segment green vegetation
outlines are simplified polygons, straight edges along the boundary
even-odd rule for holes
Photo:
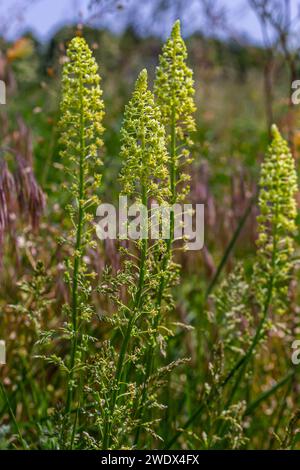
[[[297,130],[293,132],[292,152],[275,124],[268,130],[263,92],[263,69],[264,51],[250,46],[245,48],[194,36],[184,43],[177,20],[160,54],[160,43],[154,39],[139,39],[127,31],[122,38],[87,28],[76,35],[72,29],[62,30],[44,49],[29,36],[10,46],[3,41],[0,70],[7,83],[8,106],[1,109],[0,216],[1,283],[0,288],[0,338],[7,342],[7,364],[1,367],[0,398],[0,448],[7,449],[299,449],[299,402],[297,366],[292,364],[292,344],[299,334],[299,298],[297,260],[299,237],[297,230]],[[153,200],[162,205],[186,202],[205,203],[205,248],[191,253],[174,237],[175,214],[170,215],[170,238],[166,240],[97,240],[95,228],[96,208],[100,201],[116,203],[120,194],[132,202],[142,202],[148,209]],[[289,135],[289,100],[280,99],[288,79],[280,55],[276,56],[281,73],[275,84],[274,114],[279,127]]]

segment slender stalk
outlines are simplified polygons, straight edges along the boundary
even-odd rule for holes
[[[74,419],[72,432],[70,444],[70,450],[72,450],[74,445],[75,438],[78,420],[79,418],[79,413],[81,401],[81,398],[83,390],[83,384],[84,386],[83,379],[83,372],[82,370],[80,371],[79,382],[78,402],[75,412],[75,416]],[[84,364],[84,358],[83,356],[82,361]],[[82,355],[85,356],[85,350]],[[72,412],[72,410],[69,411]]]
[[[173,211],[170,212],[170,233],[168,238],[166,252],[162,264],[162,273],[159,284],[156,304],[157,312],[154,319],[152,327],[153,331],[156,331],[161,317],[161,306],[164,292],[166,285],[166,280],[165,273],[171,257],[172,255],[172,247],[174,240],[175,217]],[[134,443],[137,446],[139,440],[141,427],[141,420],[143,415],[147,392],[147,385],[150,375],[151,377],[153,366],[153,359],[155,347],[151,342],[146,352],[146,367],[138,416],[140,423],[137,428]],[[177,181],[176,172],[176,132],[175,109],[173,105],[172,111],[171,134],[170,165],[170,179],[171,203],[174,204],[176,200],[176,185]]]
[[[72,325],[73,329],[72,336],[72,344],[70,364],[70,373],[68,383],[67,397],[65,409],[65,413],[68,415],[70,411],[73,397],[73,388],[74,368],[77,350],[78,348],[78,289],[79,273],[81,258],[82,238],[82,234],[84,219],[84,205],[83,201],[85,189],[84,176],[84,162],[86,149],[85,148],[84,125],[85,126],[83,108],[83,82],[81,73],[79,77],[80,83],[80,151],[79,174],[79,182],[78,213],[78,217],[75,248],[74,255],[72,286]]]
[[[103,448],[108,449],[111,441],[111,419],[113,418],[119,387],[123,374],[124,364],[132,330],[138,317],[144,286],[146,268],[146,264],[148,245],[148,241],[146,237],[141,240],[142,244],[139,271],[139,277],[137,293],[131,308],[133,312],[128,322],[124,338],[122,343],[117,365],[114,382],[114,388],[108,414],[106,418],[104,429]],[[144,207],[148,207],[147,188],[146,183],[143,178],[141,182],[142,202]],[[141,138],[142,156],[143,164],[145,164],[144,158],[145,156],[145,133],[143,129]]]

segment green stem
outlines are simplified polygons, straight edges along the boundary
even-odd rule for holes
[[[111,401],[107,416],[106,416],[104,428],[103,449],[105,450],[109,448],[111,440],[111,423],[113,416],[120,384],[123,374],[124,365],[132,330],[138,317],[139,309],[141,305],[146,271],[146,263],[148,246],[148,242],[147,238],[142,238],[141,253],[139,271],[139,278],[136,296],[131,308],[133,312],[128,322],[124,338],[122,343],[117,365],[114,382],[114,387]],[[143,175],[141,183],[142,201],[143,206],[147,208],[148,207],[147,184]],[[142,128],[142,141],[141,145],[142,149],[142,159],[145,160],[145,133]],[[146,161],[142,162],[144,169],[146,166]]]
[[[175,216],[173,210],[170,213],[170,232],[165,255],[162,264],[161,274],[158,290],[156,306],[157,310],[157,314],[155,316],[152,327],[153,331],[155,332],[159,324],[161,313],[161,306],[164,292],[166,285],[166,278],[165,274],[172,254],[172,246],[174,239]],[[150,376],[151,376],[153,368],[153,359],[155,347],[151,341],[146,352],[146,367],[140,403],[140,405],[137,417],[140,423],[137,428],[134,444],[137,446],[139,441],[141,426],[141,420],[143,416],[147,392],[147,384]],[[175,107],[174,105],[172,108],[171,132],[170,173],[171,204],[176,203],[177,166],[176,163],[176,130]]]
[[[85,192],[84,171],[84,162],[86,149],[84,131],[84,118],[83,87],[83,83],[81,75],[79,78],[80,82],[80,151],[79,174],[78,199],[78,217],[74,257],[72,283],[72,340],[70,364],[69,371],[70,369],[68,384],[67,396],[65,410],[65,414],[69,416],[73,398],[73,389],[74,369],[78,345],[78,295],[79,273],[81,259],[82,235],[84,220],[84,207],[83,200]]]
[[[81,370],[80,373],[79,382],[78,401],[74,419],[72,432],[70,444],[70,450],[72,450],[74,445],[75,438],[77,425],[79,417],[80,403],[83,390],[84,383],[83,378],[83,370]],[[85,350],[83,353],[82,361],[84,364],[85,358]],[[70,412],[72,412],[71,409]]]

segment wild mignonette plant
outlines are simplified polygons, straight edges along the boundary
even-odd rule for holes
[[[235,425],[241,429],[243,425],[243,420],[246,413],[244,400],[233,403],[236,394],[244,398],[245,391],[242,382],[248,365],[259,343],[263,338],[267,330],[267,321],[271,315],[277,318],[279,313],[284,313],[288,300],[288,292],[293,266],[294,236],[296,229],[295,219],[297,211],[295,197],[297,189],[297,180],[293,158],[286,142],[281,136],[275,124],[272,128],[272,141],[268,149],[265,160],[262,165],[260,181],[257,251],[252,280],[253,290],[256,295],[255,302],[258,309],[258,323],[255,328],[255,322],[250,316],[252,304],[249,293],[250,286],[243,270],[234,272],[224,283],[214,296],[217,321],[222,322],[227,318],[226,326],[219,325],[220,343],[224,348],[228,350],[228,341],[227,337],[231,335],[230,329],[237,327],[236,322],[242,320],[247,329],[247,333],[241,343],[236,336],[229,341],[235,362],[232,367],[232,353],[229,357],[230,370],[224,370],[224,364],[217,374],[211,365],[211,383],[206,385],[207,414],[215,416],[216,426],[212,428],[216,446],[221,442],[223,447],[226,436],[230,437],[230,424],[225,417],[233,411],[235,405],[244,412],[234,419]],[[188,421],[182,425],[183,430],[187,429],[201,413],[203,414],[206,406],[204,401],[196,410]],[[173,445],[183,432],[178,431],[168,445]],[[235,311],[234,324],[231,319],[233,307]],[[245,442],[242,436],[238,439],[239,444]],[[249,326],[254,333],[250,336],[248,330]],[[209,446],[215,445],[210,442]]]
[[[294,236],[296,232],[296,218],[297,212],[295,196],[297,191],[297,178],[294,161],[287,143],[281,136],[276,126],[272,126],[272,135],[273,139],[261,168],[259,205],[260,213],[257,219],[258,223],[257,256],[254,273],[257,300],[263,316],[267,315],[271,306],[274,313],[285,313],[288,300],[289,281],[293,266],[292,257],[294,250]]]
[[[122,195],[127,196],[132,203],[142,204],[146,212],[139,215],[148,225],[149,217],[148,210],[151,200],[163,205],[169,196],[167,163],[168,159],[165,143],[165,132],[161,120],[161,114],[147,83],[147,71],[143,70],[138,77],[131,101],[126,107],[123,124],[121,131],[121,156],[123,163],[120,179],[122,190]],[[142,238],[136,242],[137,256],[131,251],[127,251],[128,256],[136,258],[134,263],[127,261],[127,276],[126,280],[128,296],[128,305],[122,305],[118,312],[123,331],[121,344],[108,404],[109,412],[105,419],[103,437],[103,449],[116,444],[117,430],[120,426],[119,420],[122,415],[118,410],[122,407],[126,393],[122,384],[128,380],[134,363],[141,361],[145,345],[145,333],[149,328],[156,313],[155,305],[153,296],[158,282],[153,256],[159,250],[160,242],[151,245],[148,241],[148,233],[143,233]],[[132,349],[134,347],[134,355],[131,359]],[[139,390],[134,392],[138,396]],[[144,335],[140,332],[144,330]]]
[[[72,201],[68,208],[73,228],[65,243],[71,244],[72,252],[71,258],[67,262],[66,281],[70,286],[70,304],[65,306],[65,312],[68,317],[68,323],[65,329],[65,336],[69,339],[71,348],[69,362],[64,364],[68,374],[67,392],[65,406],[65,419],[62,432],[62,441],[65,442],[64,428],[70,421],[70,411],[74,407],[78,410],[73,417],[72,431],[68,438],[67,445],[72,448],[74,442],[83,386],[83,378],[88,337],[87,326],[93,314],[93,309],[90,302],[91,288],[91,279],[94,273],[89,272],[84,256],[87,248],[93,244],[92,236],[93,230],[92,220],[93,216],[92,210],[96,207],[98,201],[97,192],[100,182],[99,168],[101,164],[99,156],[99,151],[103,143],[101,138],[103,131],[102,123],[104,112],[98,67],[87,44],[83,38],[77,37],[70,42],[67,52],[68,62],[64,65],[62,83],[61,118],[60,122],[61,134],[60,142],[63,148],[61,155],[65,163],[65,171],[70,177],[67,187]]]
[[[271,129],[272,140],[261,168],[259,204],[260,213],[257,219],[258,223],[257,256],[253,274],[253,283],[259,310],[259,323],[251,343],[245,355],[241,358],[233,369],[233,372],[240,370],[231,392],[229,402],[231,402],[238,388],[248,363],[257,345],[264,335],[266,328],[266,323],[271,312],[284,314],[288,300],[288,292],[293,264],[292,259],[294,248],[294,242],[293,237],[296,231],[296,225],[295,221],[297,213],[295,196],[297,189],[297,178],[294,161],[288,145],[274,124]]]
[[[193,114],[196,109],[194,102],[193,74],[186,64],[187,54],[186,47],[180,32],[180,24],[179,19],[174,25],[170,37],[167,41],[159,58],[154,87],[154,91],[162,116],[162,122],[166,130],[166,139],[169,156],[168,162],[170,193],[168,200],[170,206],[183,201],[189,189],[188,185],[184,188],[184,183],[189,180],[189,176],[184,170],[187,164],[191,163],[189,147],[193,144],[189,134],[196,129]],[[153,320],[152,328],[154,336],[150,342],[145,360],[146,364],[146,370],[144,380],[144,390],[142,398],[142,410],[146,392],[145,385],[149,379],[153,366],[153,354],[156,343],[155,336],[161,320],[161,306],[165,297],[170,304],[170,297],[166,291],[175,283],[178,276],[178,267],[172,262],[172,254],[174,238],[175,214],[172,210],[170,216],[170,235],[165,244],[164,253],[159,264],[160,276],[156,297],[157,313]],[[136,442],[138,442],[139,435],[137,433]]]

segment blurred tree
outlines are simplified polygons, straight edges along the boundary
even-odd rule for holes
[[[294,132],[293,105],[291,97],[292,95],[292,83],[297,77],[297,65],[299,53],[299,43],[297,39],[297,35],[300,24],[300,13],[299,4],[296,14],[292,10],[291,0],[248,0],[248,3],[255,13],[260,23],[265,51],[264,82],[265,94],[265,105],[268,129],[270,129],[273,122],[273,84],[274,62],[275,55],[281,54],[284,62],[288,70],[289,77],[288,88],[288,93],[289,115],[287,123],[288,129],[289,143],[293,152]]]

